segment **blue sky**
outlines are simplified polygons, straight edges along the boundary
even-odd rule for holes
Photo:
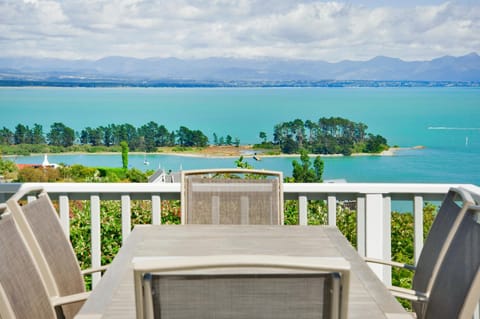
[[[480,0],[439,1],[429,0],[366,0],[332,1],[310,0],[143,0],[0,0],[0,56],[26,56],[77,59],[97,59],[107,56],[198,58],[215,57],[233,57],[246,58],[269,57],[324,60],[332,62],[346,59],[355,60],[366,60],[379,55],[395,57],[405,60],[427,60],[446,55],[458,56],[474,52],[480,53]]]

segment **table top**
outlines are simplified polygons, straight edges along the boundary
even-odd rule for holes
[[[159,226],[143,225],[136,226],[101,280],[95,288],[76,318],[80,319],[105,318],[135,318],[135,302],[132,261],[133,257],[156,256],[192,256],[232,254],[250,254],[322,257],[341,257],[347,260],[351,267],[348,318],[383,318],[398,319],[411,317],[394,298],[336,227],[326,226],[287,226],[239,225],[163,225]]]

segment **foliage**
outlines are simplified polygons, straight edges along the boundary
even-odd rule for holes
[[[254,167],[248,163],[249,162],[244,161],[244,157],[243,156],[239,156],[241,157],[237,160],[235,162],[237,168],[249,169],[253,169]]]
[[[322,178],[324,166],[322,159],[318,156],[315,158],[312,169],[309,156],[305,148],[300,151],[300,163],[295,160],[292,161],[293,171],[292,182],[303,183],[316,183],[322,182]]]
[[[14,162],[13,161],[2,159],[0,156],[0,176],[3,176],[4,179],[13,179],[16,174],[18,170]]]
[[[120,144],[122,151],[122,168],[126,170],[127,168],[128,170],[128,155],[129,149],[128,144],[126,141],[122,141]]]
[[[90,201],[70,201],[70,238],[81,267],[83,269],[91,267],[90,242],[91,244],[91,230]],[[100,212],[101,236],[101,246],[102,264],[110,264],[120,247],[122,242],[121,219],[121,205],[120,201],[101,201]],[[147,201],[131,201],[131,220],[132,228],[137,224],[151,224],[151,203]],[[180,223],[180,210],[179,201],[162,201],[162,223],[167,224]]]
[[[51,125],[51,129],[49,133],[47,133],[47,139],[50,145],[67,147],[73,145],[75,138],[75,133],[73,129],[68,127],[64,124],[59,122],[56,122]]]
[[[126,176],[129,181],[135,183],[141,183],[148,182],[148,178],[147,175],[138,169],[134,168],[133,168],[129,170],[128,169]]]
[[[19,170],[18,174],[17,181],[22,183],[27,182],[54,182],[60,180],[60,175],[59,170],[50,167],[42,168],[27,167]]]
[[[274,126],[274,136],[273,143],[280,146],[283,153],[297,153],[300,149],[304,148],[313,153],[320,154],[337,154],[350,155],[354,152],[379,153],[388,147],[386,139],[379,135],[367,134],[366,132],[367,126],[362,123],[356,123],[344,118],[336,117],[330,118],[321,118],[316,122],[308,120],[304,122],[298,118],[293,121],[280,123]]]
[[[154,152],[159,147],[180,145],[179,146],[189,146],[204,147],[208,145],[208,139],[200,130],[191,130],[183,125],[176,131],[170,131],[163,125],[151,121],[137,128],[130,124],[120,124],[122,125],[111,124],[94,128],[88,126],[77,133],[72,129],[60,122],[56,122],[52,124],[49,132],[44,135],[42,126],[35,123],[33,129],[19,123],[15,128],[15,133],[4,126],[0,131],[0,145],[43,145],[43,150],[39,153],[68,151],[66,150],[52,150],[52,147],[58,147],[69,148],[76,145],[83,146],[79,151],[93,152],[104,151],[113,151],[109,148],[114,147],[117,153],[120,149],[120,142],[125,141],[131,150],[138,151]],[[234,145],[238,146],[240,142],[238,138],[234,139],[228,134],[225,141],[229,145]],[[21,154],[17,152],[27,148],[17,148],[15,152],[10,152],[7,154]],[[37,153],[30,150],[20,153],[24,155],[32,153]]]
[[[133,182],[135,183],[148,181],[148,174],[152,174],[152,172],[147,172],[145,173],[137,169],[133,168],[129,170],[125,170],[122,168],[100,167],[88,167],[78,164],[70,166],[61,166],[57,168],[41,168],[27,167],[20,170],[19,169],[17,181],[20,182]]]

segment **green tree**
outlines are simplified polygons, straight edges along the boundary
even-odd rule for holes
[[[122,156],[122,166],[124,170],[128,169],[128,155],[129,149],[128,145],[126,141],[121,141],[120,144],[122,151],[121,150]]]
[[[142,126],[139,130],[139,135],[144,137],[144,141],[145,147],[145,151],[150,152],[154,152],[156,149],[157,144],[156,141],[158,134],[159,127],[157,123],[151,121],[145,125]]]
[[[43,128],[42,125],[35,123],[33,128],[31,131],[31,144],[45,144],[46,142],[43,132]]]
[[[19,144],[30,144],[28,140],[28,134],[29,130],[28,126],[25,126],[21,124],[18,124],[15,128],[14,139],[14,143],[18,145]]]
[[[259,138],[262,139],[262,143],[265,143],[263,144],[267,143],[267,135],[266,133],[262,131],[262,132],[259,133]]]
[[[365,148],[365,152],[370,153],[379,153],[387,149],[388,149],[387,142],[385,138],[380,135],[378,135],[368,134],[368,135]]]
[[[0,128],[0,145],[10,145],[14,144],[14,133],[9,129],[5,127],[4,126],[1,130]]]
[[[249,162],[244,161],[244,157],[243,156],[239,156],[241,157],[237,160],[235,162],[237,168],[252,169],[253,169],[253,166],[248,163]]]
[[[231,135],[227,135],[226,138],[226,144],[230,146],[231,144],[232,146],[232,139]]]
[[[239,147],[240,145],[240,139],[237,137],[235,138],[233,143],[235,147]]]
[[[74,130],[68,127],[62,123],[56,122],[51,125],[51,131],[46,135],[50,145],[67,147],[73,145],[75,138],[75,134]]]
[[[293,169],[293,182],[302,183],[319,183],[323,181],[323,175],[324,163],[318,155],[314,161],[313,167],[311,167],[311,163],[308,154],[307,150],[301,148],[300,153],[300,163],[295,160],[292,161]]]

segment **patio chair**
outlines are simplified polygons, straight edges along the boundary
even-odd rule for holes
[[[463,319],[471,319],[480,300],[480,206],[472,206],[466,212],[458,225],[458,229],[455,233],[434,278],[431,291],[426,294],[420,291],[406,291],[400,297],[423,303],[425,307],[415,309],[418,318],[431,319],[448,319],[452,318]]]
[[[182,171],[182,185],[181,202],[182,224],[255,224],[278,225],[283,224],[283,195],[282,186],[283,176],[282,172],[244,169],[205,169],[207,170]]]
[[[87,295],[84,293],[62,297],[59,297],[52,284],[53,279],[50,273],[50,279],[42,276],[41,273],[48,273],[48,268],[34,261],[32,252],[26,244],[25,239],[14,219],[11,213],[7,212],[7,204],[0,204],[0,318],[5,319],[26,319],[33,318],[46,319],[63,318],[62,309],[60,306],[86,299]]]
[[[22,189],[10,198],[6,203],[9,208],[30,249],[37,264],[46,263],[49,272],[53,277],[55,288],[58,292],[59,296],[64,296],[81,293],[85,293],[85,284],[82,275],[105,270],[105,267],[81,271],[77,260],[69,239],[65,235],[62,228],[56,211],[47,193],[40,187]],[[70,304],[62,308],[66,319],[73,318],[84,302],[80,302],[76,304]],[[22,206],[19,201],[27,195],[38,195],[32,200]],[[49,277],[43,271],[42,277]]]
[[[229,318],[233,319],[244,318],[284,319],[321,318],[347,318],[350,264],[343,258],[326,258],[256,255],[217,255],[209,256],[135,258],[133,262],[135,286],[137,319],[152,319]]]
[[[439,267],[442,262],[445,252],[458,229],[460,222],[464,217],[467,211],[475,202],[471,195],[467,190],[460,188],[451,188],[445,197],[443,201],[426,239],[420,256],[416,266],[396,262],[386,261],[370,258],[364,258],[368,262],[372,262],[408,269],[414,271],[414,275],[412,283],[412,289],[428,294],[431,290]],[[399,287],[389,287],[389,288],[395,296],[404,294],[404,289]],[[416,312],[421,312],[425,304],[413,302],[412,305]]]

